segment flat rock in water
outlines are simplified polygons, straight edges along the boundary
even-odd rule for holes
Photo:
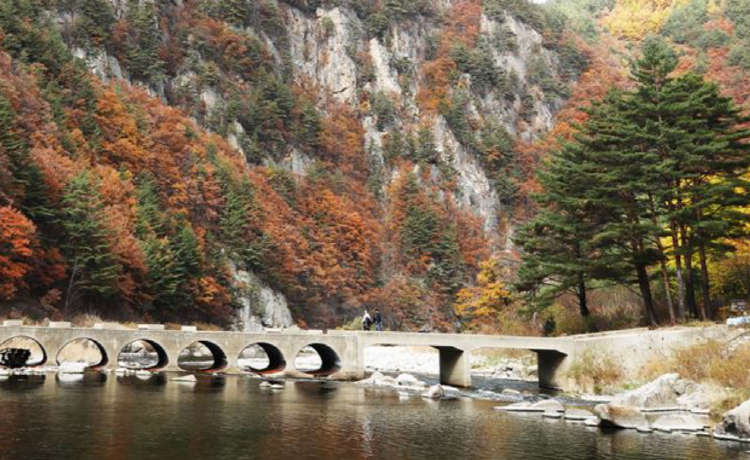
[[[565,412],[564,417],[566,420],[579,421],[584,421],[595,416],[589,410],[579,409],[567,409]]]
[[[197,379],[194,374],[190,374],[188,375],[172,378],[171,381],[186,383],[197,383]]]
[[[562,417],[562,413],[557,411],[546,411],[541,415],[545,418],[555,419],[559,419]]]
[[[270,388],[273,390],[281,390],[285,388],[286,387],[282,384],[276,383],[275,384],[271,384]]]
[[[678,431],[694,432],[703,430],[704,424],[695,417],[691,415],[682,415],[674,414],[672,415],[664,415],[655,420],[651,426],[654,430],[667,432]]]
[[[649,425],[643,413],[636,408],[628,406],[623,406],[611,403],[598,405],[594,408],[594,412],[601,420],[601,425],[615,428],[634,429],[641,427],[648,427]]]
[[[530,407],[533,411],[542,412],[563,412],[565,409],[563,405],[558,401],[553,399],[549,399],[533,403]]]
[[[493,406],[493,410],[509,412],[537,412],[531,409],[531,403],[527,402],[520,402],[504,406]]]
[[[593,416],[584,420],[584,425],[586,426],[593,427],[597,427],[599,426],[601,422],[599,418],[595,416]]]
[[[267,381],[264,381],[259,384],[260,389],[261,388],[271,388],[272,384],[271,383]]]
[[[377,380],[377,385],[384,386],[396,386],[397,384],[396,379],[390,376],[386,376],[378,381]]]
[[[508,395],[521,395],[521,392],[517,390],[511,389],[507,389],[507,388],[502,390],[501,394]]]

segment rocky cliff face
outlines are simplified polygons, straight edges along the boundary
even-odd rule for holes
[[[240,304],[235,324],[236,328],[241,331],[256,331],[261,330],[265,327],[276,328],[288,328],[294,324],[287,301],[284,295],[275,291],[255,275],[243,270],[238,270],[233,266],[234,291],[235,297]]]
[[[388,190],[393,180],[406,171],[414,171],[439,200],[447,200],[480,218],[492,251],[507,250],[519,184],[526,180],[514,147],[516,141],[533,139],[550,129],[572,83],[585,64],[569,43],[564,31],[554,25],[537,5],[522,3],[507,4],[494,0],[397,0],[385,2],[352,0],[270,0],[254,1],[232,0],[142,1],[88,0],[88,8],[59,4],[54,11],[65,41],[95,74],[108,81],[124,80],[147,88],[151,94],[185,110],[202,125],[221,134],[252,163],[281,167],[303,177],[313,170],[322,154],[315,128],[343,107],[363,134],[362,157],[353,162],[366,166],[338,165],[346,175],[354,168],[375,196],[379,196],[384,220],[389,214]],[[283,299],[271,292],[256,297],[264,324],[285,325],[291,321]],[[241,322],[250,322],[252,306],[243,306]]]

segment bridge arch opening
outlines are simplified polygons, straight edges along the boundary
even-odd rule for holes
[[[56,359],[58,365],[62,365],[65,363],[86,363],[86,368],[93,369],[106,366],[109,362],[109,358],[103,346],[98,342],[90,338],[84,337],[79,337],[68,342],[58,351]]]
[[[367,373],[378,371],[387,374],[396,375],[400,373],[405,373],[425,375],[436,377],[440,375],[440,357],[438,348],[427,346],[409,346],[388,344],[384,343],[371,345],[364,348],[364,365]]]
[[[206,372],[217,372],[226,368],[228,364],[227,356],[221,347],[213,342],[203,340],[194,342],[181,351],[177,363],[180,368],[187,371]]]
[[[263,375],[282,372],[286,367],[286,361],[280,349],[269,343],[263,342],[259,342],[250,345],[241,352],[237,360],[238,366],[241,370]]]
[[[330,346],[319,343],[312,343],[301,349],[295,357],[294,366],[297,371],[315,376],[326,376],[331,375],[339,371],[342,367],[341,360],[337,353]]]
[[[531,350],[511,348],[482,347],[471,350],[471,366],[475,374],[488,377],[495,381],[504,381],[501,386],[505,388],[526,387],[529,383],[538,381],[538,360],[537,353]]]
[[[46,363],[48,358],[47,353],[43,346],[36,340],[27,336],[16,336],[8,339],[0,344],[0,353],[13,349],[24,350],[28,350],[29,354],[28,358],[26,359],[25,366],[28,367],[40,366]]]
[[[169,358],[165,349],[158,343],[152,340],[146,339],[139,339],[127,344],[120,350],[118,358],[118,366],[124,368],[135,370],[154,370],[166,367],[169,362]]]

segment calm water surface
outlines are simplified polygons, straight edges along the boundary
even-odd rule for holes
[[[647,459],[678,460],[750,459],[747,447],[690,436],[643,435],[630,432],[604,432],[578,424],[544,420],[536,414],[527,416],[492,412],[493,402],[467,399],[435,402],[414,398],[401,402],[395,393],[348,384],[312,382],[289,382],[282,392],[260,389],[257,380],[232,376],[223,380],[202,379],[197,385],[163,380],[144,381],[131,377],[89,375],[81,382],[61,382],[53,375],[13,379],[0,382],[0,460],[71,459],[228,459],[469,459]]]

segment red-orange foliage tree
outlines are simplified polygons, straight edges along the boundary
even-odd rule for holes
[[[2,206],[0,210],[0,298],[10,299],[21,289],[25,288],[24,278],[30,269],[34,254],[35,225],[19,211],[9,206]]]

